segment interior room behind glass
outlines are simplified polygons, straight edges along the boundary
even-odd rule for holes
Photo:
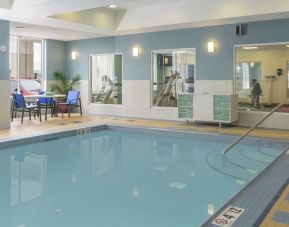
[[[239,97],[239,108],[267,111],[270,110],[279,103],[287,101],[289,97],[289,76],[288,72],[289,50],[289,45],[285,44],[273,44],[271,45],[258,45],[242,46],[236,47],[235,78],[235,89]]]
[[[91,91],[91,103],[112,104],[122,104],[122,54],[104,54],[102,55],[91,55],[90,57]]]
[[[195,51],[194,47],[189,49],[162,50],[157,50],[152,52],[152,102],[154,106],[167,107],[176,107],[178,94],[186,92],[190,93],[194,93],[195,71]]]
[[[19,92],[26,94],[30,94],[39,92],[43,87],[44,80],[43,75],[43,61],[42,57],[43,53],[43,49],[42,40],[23,37],[11,36],[10,41],[10,73],[11,89],[11,93]]]

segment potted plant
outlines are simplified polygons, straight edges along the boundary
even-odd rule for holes
[[[53,92],[59,94],[67,95],[70,90],[74,90],[73,89],[75,86],[80,80],[80,75],[78,74],[70,80],[67,77],[63,72],[56,71],[55,73],[54,71],[54,78],[56,81],[55,83],[51,84],[50,89]],[[62,105],[59,106],[61,112],[66,114],[67,110],[66,106]]]
[[[80,81],[80,77],[79,73],[76,77],[74,77],[70,80],[68,79],[64,73],[57,71],[55,72],[54,73],[54,79],[58,82],[53,83],[50,88],[51,91],[56,93],[59,94],[67,95],[69,91],[73,89],[76,84],[76,83]]]

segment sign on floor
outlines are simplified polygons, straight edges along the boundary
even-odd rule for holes
[[[245,209],[237,207],[231,206],[230,206],[226,208],[218,217],[213,220],[212,224],[223,227],[228,227],[232,226],[232,225],[240,216],[245,210]]]

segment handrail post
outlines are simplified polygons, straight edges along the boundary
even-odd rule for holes
[[[239,138],[235,141],[228,147],[223,151],[223,154],[225,154],[238,143],[245,137],[249,134],[262,123],[268,118],[282,106],[285,104],[283,103],[281,103],[278,105],[273,109],[256,124],[253,126]]]

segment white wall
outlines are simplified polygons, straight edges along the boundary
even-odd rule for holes
[[[143,118],[147,118],[167,120],[177,120],[177,108],[165,107],[151,107],[150,94],[150,89],[151,84],[149,80],[123,80],[123,102],[121,105],[99,104],[93,103],[89,103],[89,96],[88,91],[89,81],[85,80],[82,80],[79,85],[81,93],[81,97],[83,108],[84,113],[91,114],[98,114],[118,116],[128,117]]]
[[[0,129],[10,128],[10,89],[10,80],[0,80],[0,89],[1,93],[0,104],[1,108],[0,113]]]

